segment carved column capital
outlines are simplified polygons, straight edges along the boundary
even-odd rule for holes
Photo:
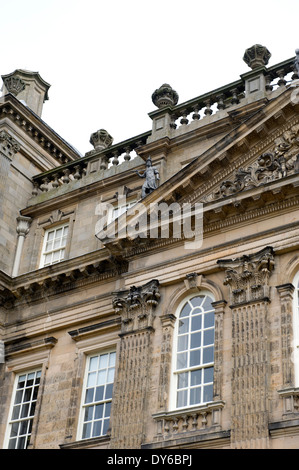
[[[129,290],[116,293],[116,296],[113,300],[113,306],[116,313],[120,314],[122,321],[122,333],[127,333],[146,328],[151,328],[153,324],[154,311],[160,299],[159,284],[158,280],[153,280],[142,286],[132,286]]]
[[[20,150],[20,146],[18,142],[9,134],[5,131],[4,130],[0,131],[0,153],[2,153],[7,159],[12,160],[13,158],[15,153],[16,153]]]
[[[16,230],[18,234],[18,236],[22,236],[24,237],[28,234],[31,222],[32,222],[32,219],[30,217],[20,216],[18,217],[17,218],[17,226]]]
[[[274,252],[271,246],[266,248],[256,253],[249,255],[245,255],[239,258],[226,260],[218,260],[218,265],[226,270],[226,276],[224,281],[224,285],[228,285],[230,290],[230,302],[231,306],[234,306],[262,300],[269,300],[270,295],[269,278],[274,268]]]

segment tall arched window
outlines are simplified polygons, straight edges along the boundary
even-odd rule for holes
[[[299,388],[299,270],[294,278],[293,283],[295,290],[293,296],[293,327],[294,347],[294,351],[293,355],[295,376],[295,386]]]
[[[172,390],[176,390],[171,396],[171,407],[175,409],[187,407],[206,403],[213,400],[214,345],[214,309],[211,302],[215,301],[209,293],[202,293],[199,295],[191,296],[185,299],[178,308],[174,348],[173,365],[173,377]]]

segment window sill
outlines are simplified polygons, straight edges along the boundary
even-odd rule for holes
[[[104,436],[96,437],[88,439],[84,439],[77,441],[72,442],[63,444],[60,444],[60,448],[63,449],[76,449],[95,448],[100,448],[104,449],[107,448],[110,442],[110,438],[109,434]]]

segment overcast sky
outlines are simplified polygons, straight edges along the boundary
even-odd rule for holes
[[[252,0],[245,2],[229,0],[106,0],[0,0],[1,30],[1,50],[0,75],[8,74],[18,68],[39,72],[42,78],[50,84],[49,99],[44,105],[42,117],[54,130],[83,154],[93,148],[89,142],[90,134],[102,127],[109,132],[117,143],[151,129],[151,120],[147,114],[156,109],[151,100],[152,92],[164,83],[168,83],[179,93],[179,103],[239,79],[239,75],[250,70],[242,59],[245,49],[257,43],[267,46],[272,55],[269,66],[294,56],[299,44],[298,22],[299,12],[299,0]]]

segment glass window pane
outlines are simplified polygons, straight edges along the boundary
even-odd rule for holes
[[[86,390],[85,403],[89,403],[93,402],[94,388],[91,388]]]
[[[103,416],[107,417],[110,417],[111,407],[111,402],[107,402],[105,405],[105,415]]]
[[[93,417],[94,406],[89,406],[85,408],[84,419],[84,421],[91,421]]]
[[[187,359],[188,357],[187,352],[183,352],[185,353],[181,353],[177,354],[177,369],[187,368]]]
[[[20,426],[19,434],[21,435],[25,435],[27,432],[28,425],[29,421],[25,420],[27,421],[21,421]]]
[[[190,391],[190,405],[192,405],[197,404],[201,402],[201,387],[197,387],[195,388],[191,388]]]
[[[193,331],[200,330],[202,326],[202,315],[197,315],[193,317],[192,318],[191,327],[191,331]]]
[[[189,315],[191,311],[191,308],[188,302],[187,302],[182,309],[180,315],[180,317],[185,317]]]
[[[26,376],[27,375],[22,375],[21,377],[20,375],[18,382],[18,387],[16,388],[20,389],[18,388],[23,388],[25,386]]]
[[[204,386],[204,394],[203,401],[205,402],[212,401],[213,397],[213,385],[206,385],[208,386]]]
[[[186,372],[184,373],[178,374],[178,384],[177,388],[179,389],[188,387],[188,372]]]
[[[202,306],[203,307],[205,311],[213,310],[212,302],[213,302],[212,298],[208,296],[207,295]]]
[[[213,367],[208,367],[210,368],[205,368],[204,371],[204,383],[205,383],[213,382]]]
[[[116,358],[116,353],[110,353],[109,358],[109,366],[115,366]]]
[[[109,384],[106,386],[105,399],[109,399],[112,398],[113,388],[113,384]]]
[[[18,440],[17,445],[17,449],[23,449],[25,448],[26,438],[27,437],[20,437]]]
[[[178,336],[178,351],[183,351],[188,349],[188,335]]]
[[[103,416],[104,404],[99,404],[101,405],[96,405],[95,410],[95,414],[94,419],[101,419]]]
[[[192,350],[190,353],[190,367],[200,365],[201,361],[201,349],[196,349],[198,350]]]
[[[95,421],[93,427],[92,437],[100,436],[101,435],[102,421],[102,420],[98,421]]]
[[[197,348],[201,346],[201,332],[199,332],[191,334],[191,341],[190,348],[192,349]]]
[[[96,389],[95,401],[97,402],[103,400],[104,392],[104,386],[98,386]]]
[[[177,391],[177,407],[182,407],[187,406],[187,394],[188,390]]]
[[[25,403],[27,404],[23,404],[22,407],[21,412],[21,416],[19,417],[23,418],[27,417],[29,412],[29,403]]]
[[[18,419],[19,417],[20,410],[21,406],[19,405],[13,407],[12,420]]]
[[[197,297],[193,297],[190,301],[193,307],[197,307],[201,306],[202,302],[203,302],[204,296],[195,296]]]
[[[16,447],[16,445],[17,439],[10,439],[9,442],[8,449],[15,449]]]
[[[189,329],[189,318],[185,318],[183,319],[179,319],[179,323],[178,334],[180,334],[187,333]]]
[[[108,383],[113,382],[114,378],[115,369],[113,368],[109,368],[111,369],[108,369],[107,381]]]
[[[49,231],[47,235],[47,240],[50,241],[48,240],[53,240],[55,231],[53,230],[54,231]]]
[[[106,370],[102,370],[98,372],[97,383],[97,385],[104,385],[106,381],[107,372]]]
[[[214,348],[212,347],[207,347],[203,349],[203,362],[204,364],[208,363],[213,362],[214,350]]]
[[[62,232],[63,230],[64,229],[60,228],[58,230],[57,228],[55,235],[55,239],[60,238],[62,236]]]
[[[108,364],[108,354],[103,354],[105,355],[101,355],[100,358],[99,369],[102,369],[107,368]]]
[[[23,390],[22,388],[21,390],[18,390],[16,391],[15,402],[13,403],[18,404],[22,402]]]
[[[83,426],[83,431],[82,436],[83,440],[85,438],[89,438],[91,433],[91,427],[92,423],[90,421],[89,423],[85,423]]]
[[[26,388],[24,394],[24,396],[23,401],[25,402],[30,401],[31,396],[32,392],[32,388]]]
[[[202,370],[201,369],[197,370],[191,371],[191,386],[197,385],[201,384]]]
[[[95,386],[96,382],[96,372],[92,372],[88,374],[87,387],[91,387]]]
[[[215,343],[214,342],[214,330],[213,328],[204,331],[204,340],[203,344],[206,345]]]
[[[14,437],[18,435],[19,422],[15,423],[13,423],[11,427],[11,430],[10,437]]]
[[[98,360],[98,356],[97,356],[90,358],[89,367],[89,371],[93,371],[97,370]]]
[[[32,402],[30,408],[29,416],[34,416],[35,412],[36,404],[36,402]]]
[[[204,313],[204,328],[206,328],[214,326],[214,312]]]
[[[109,427],[109,423],[110,419],[105,419],[103,425],[103,429],[102,434],[105,435],[107,434]]]
[[[39,387],[37,386],[35,386],[34,389],[33,393],[32,400],[36,400],[37,399],[38,391]]]

